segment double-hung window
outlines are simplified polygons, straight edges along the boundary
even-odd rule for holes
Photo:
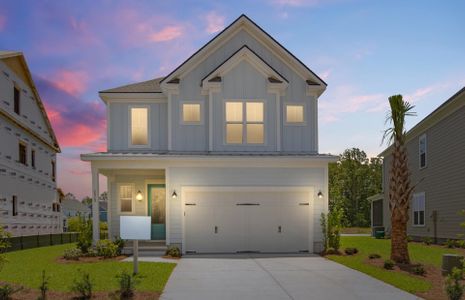
[[[264,102],[258,101],[226,101],[225,106],[226,132],[226,144],[264,144]]]
[[[134,185],[132,184],[121,184],[119,187],[120,210],[120,212],[125,213],[129,213],[133,212],[133,207],[134,189]]]
[[[426,134],[423,134],[419,139],[419,165],[420,169],[425,168],[427,164],[427,145]]]
[[[19,145],[19,157],[18,162],[24,165],[27,165],[27,145],[22,142],[20,142]]]
[[[131,147],[145,147],[149,146],[150,141],[149,134],[149,106],[143,107],[130,107],[130,115],[129,113],[130,121],[130,135],[129,139]]]
[[[425,194],[423,191],[422,193],[418,193],[414,194],[412,199],[413,221],[413,226],[424,226],[425,224]]]

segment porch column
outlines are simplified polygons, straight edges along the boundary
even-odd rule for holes
[[[99,171],[96,167],[92,167],[92,188],[93,194],[92,207],[92,211],[93,233],[93,244],[95,245],[100,238],[99,227],[100,220],[99,219]]]

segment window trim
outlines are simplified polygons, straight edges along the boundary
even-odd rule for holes
[[[196,125],[203,125],[204,123],[204,108],[203,101],[199,101],[195,100],[197,101],[180,101],[179,106],[179,116],[180,124],[183,125],[187,125],[187,126],[191,125],[195,126]],[[184,104],[199,104],[200,106],[200,121],[191,122],[187,121],[184,121],[183,116]]]
[[[267,117],[267,103],[265,99],[252,99],[224,99],[223,102],[223,146],[235,146],[260,147],[267,146]],[[229,102],[239,102],[243,104],[242,111],[243,117],[242,122],[227,122],[226,117],[226,104]],[[247,122],[247,114],[246,103],[263,103],[263,122]],[[263,143],[247,143],[247,124],[263,124]],[[227,143],[227,124],[242,124],[242,143]]]
[[[135,148],[144,149],[151,148],[151,113],[150,105],[129,105],[128,108],[128,148]],[[147,132],[147,144],[145,145],[133,145],[132,142],[132,113],[131,113],[133,108],[146,108],[147,110],[147,127],[148,125]]]
[[[287,126],[307,126],[307,115],[306,111],[307,107],[305,102],[285,102],[284,105],[283,113],[284,115],[284,125]],[[303,122],[288,122],[287,115],[287,106],[302,106],[303,108]]]
[[[411,204],[412,210],[412,227],[425,227],[426,225],[426,197],[425,192],[417,192],[419,193],[414,193],[412,197],[412,206]],[[423,224],[415,224],[414,215],[414,214],[416,211],[420,212],[421,210],[415,210],[414,206],[415,202],[414,203],[416,196],[418,196],[421,195],[423,196],[424,206],[424,210],[423,208],[424,215]]]
[[[418,152],[419,158],[418,156],[419,162],[419,168],[420,170],[426,168],[427,166],[427,137],[425,132],[424,134],[420,135],[418,141]],[[425,156],[425,163],[423,167],[421,164],[421,142],[424,138],[425,148],[424,152]]]
[[[121,215],[134,215],[135,213],[135,183],[128,183],[122,182],[117,184],[117,197],[118,213]],[[130,186],[132,187],[131,204],[131,211],[122,211],[121,208],[121,203],[120,190],[121,186]]]

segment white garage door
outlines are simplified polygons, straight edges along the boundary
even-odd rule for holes
[[[310,206],[310,195],[308,191],[273,190],[275,191],[259,190],[248,191],[234,190],[219,191],[217,190],[185,191],[185,252],[208,253],[263,252],[300,252],[309,250]]]

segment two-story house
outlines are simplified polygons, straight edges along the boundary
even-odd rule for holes
[[[81,155],[82,160],[91,162],[94,203],[98,201],[99,189],[98,175],[102,174],[108,178],[108,219],[110,236],[119,235],[119,218],[123,215],[152,216],[151,239],[182,247],[183,252],[207,253],[252,251],[269,252],[319,252],[322,248],[320,214],[328,210],[328,163],[337,158],[318,153],[318,98],[326,90],[326,83],[267,33],[245,15],[242,15],[169,74],[160,78],[101,91],[99,95],[106,105],[108,128],[108,152]],[[98,209],[93,209],[94,224],[98,224]],[[99,238],[98,231],[94,231],[94,241]]]
[[[460,213],[465,207],[465,92],[465,88],[463,88],[407,132],[407,139],[406,146],[408,154],[409,169],[411,173],[411,183],[415,186],[410,205],[410,215],[407,229],[408,235],[415,239],[421,239],[427,237],[440,241],[462,237],[465,232],[464,228],[459,225],[465,221],[465,215]],[[380,155],[384,157],[383,170],[383,194],[372,197],[372,227],[383,227],[389,233],[391,229],[389,203],[389,172],[392,162],[391,147],[387,147]]]
[[[33,81],[23,54],[19,52],[0,51],[0,225],[15,236],[22,235],[58,233],[62,231],[60,207],[57,196],[56,181],[56,155],[60,149],[42,102]]]

